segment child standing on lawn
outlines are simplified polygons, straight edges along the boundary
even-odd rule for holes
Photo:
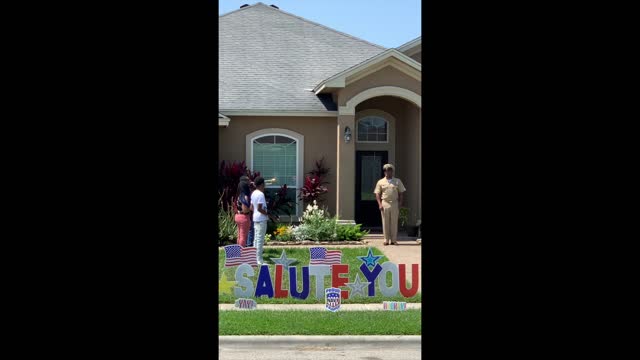
[[[257,249],[256,253],[258,266],[263,264],[263,249],[267,226],[268,216],[266,200],[264,195],[265,183],[263,177],[259,176],[254,181],[256,189],[251,196],[251,208],[253,212],[254,232],[254,244]]]

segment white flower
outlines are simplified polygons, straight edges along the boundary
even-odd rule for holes
[[[316,205],[314,205],[313,208],[314,210],[318,210],[318,206]]]

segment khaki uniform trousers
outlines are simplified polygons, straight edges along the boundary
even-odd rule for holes
[[[385,242],[389,242],[393,243],[397,241],[399,210],[398,202],[389,202],[382,200],[383,211],[381,211],[382,219],[383,231]]]

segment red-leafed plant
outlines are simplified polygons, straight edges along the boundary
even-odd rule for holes
[[[276,193],[272,195],[269,193],[265,194],[267,202],[267,209],[269,213],[269,217],[271,221],[276,222],[279,220],[278,213],[282,212],[283,213],[290,216],[292,210],[296,207],[293,199],[289,198],[287,194],[288,187],[285,183]]]
[[[250,181],[250,190],[252,193],[255,189],[254,181],[260,174],[260,172],[254,172],[248,169],[244,161],[238,162],[225,161],[223,160],[220,165],[218,179],[218,190],[220,197],[219,201],[223,209],[227,211],[231,210],[234,214],[236,210],[237,190],[239,182],[241,176],[246,175]],[[266,192],[267,207],[272,221],[277,221],[279,212],[290,215],[291,211],[295,206],[293,199],[287,197],[287,185],[285,184],[274,194]]]
[[[315,168],[309,172],[305,178],[304,184],[300,191],[300,199],[304,201],[304,203],[312,203],[314,200],[319,201],[321,196],[327,193],[328,189],[324,185],[329,183],[325,179],[328,174],[330,169],[325,166],[323,158],[315,162]]]
[[[236,195],[240,177],[244,175],[248,176],[251,182],[261,173],[257,172],[251,172],[247,167],[244,161],[240,162],[232,161],[234,162],[223,160],[220,165],[218,177],[218,192],[220,197],[220,201],[224,210],[232,209],[235,205]],[[253,186],[251,190],[256,189]]]
[[[319,177],[321,180],[321,184],[328,184],[328,182],[324,181],[329,173],[330,169],[325,166],[324,161],[324,157],[319,160],[315,161],[315,168],[311,170],[308,174],[310,175]]]
[[[306,203],[310,203],[317,199],[322,195],[327,193],[328,189],[322,185],[321,178],[317,176],[306,176],[304,184],[300,191],[300,198]]]

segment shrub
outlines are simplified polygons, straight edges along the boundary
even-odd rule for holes
[[[301,224],[293,229],[292,230],[293,236],[298,240],[311,240],[315,241],[328,240],[336,240],[337,217],[330,217],[326,210],[319,209],[315,200],[314,199],[313,206],[309,204],[303,215],[300,219]]]
[[[399,209],[399,226],[402,228],[404,228],[408,221],[409,212],[409,208],[403,207]]]
[[[277,229],[277,223],[269,221],[268,223],[267,221],[267,229],[266,234],[270,234],[274,233]]]
[[[275,224],[279,218],[278,214],[283,213],[287,215],[291,215],[291,210],[295,209],[295,203],[287,194],[288,187],[285,183],[274,195],[269,194],[271,193],[266,193],[265,196],[267,203],[267,208],[269,215],[269,219]],[[272,230],[268,232],[271,233]]]
[[[292,231],[293,226],[281,225],[273,232],[273,233],[276,240],[279,241],[290,241],[294,239]]]
[[[234,214],[230,206],[226,211],[222,205],[222,201],[220,198],[219,202],[218,217],[218,227],[219,245],[221,246],[236,242],[238,234],[237,224],[235,223]]]
[[[367,230],[361,230],[362,223],[355,225],[338,225],[336,231],[338,240],[357,241],[361,240],[361,239],[370,232]]]

